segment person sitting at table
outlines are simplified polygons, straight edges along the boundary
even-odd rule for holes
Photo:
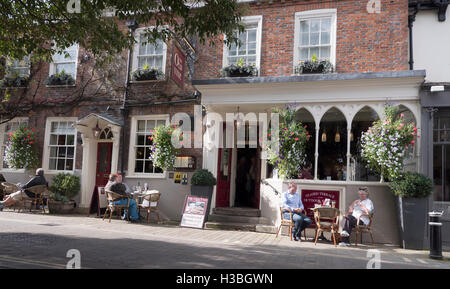
[[[353,228],[357,225],[358,219],[360,216],[359,225],[368,225],[370,221],[368,215],[373,212],[374,208],[373,202],[368,198],[369,192],[367,187],[360,187],[358,193],[360,199],[356,200],[350,205],[348,213],[345,217],[344,225],[341,234],[341,242],[338,244],[341,246],[349,246],[349,238]]]
[[[36,175],[32,178],[25,184],[23,185],[19,184],[18,186],[20,190],[14,193],[11,193],[5,200],[0,202],[0,210],[3,210],[4,207],[8,207],[13,206],[16,202],[21,201],[23,197],[24,198],[30,199],[35,198],[35,194],[25,189],[40,185],[44,185],[48,186],[48,184],[44,176],[44,171],[41,167],[36,170]],[[23,191],[24,193],[21,192]]]
[[[122,184],[122,179],[121,175],[115,174],[110,174],[109,180],[105,187],[105,190],[111,191],[120,195],[130,198],[128,210],[125,210],[122,219],[125,219],[127,215],[127,211],[129,211],[129,218],[131,222],[135,222],[139,221],[139,216],[136,201],[132,198],[130,193],[131,191],[127,192],[127,187],[123,182]],[[125,205],[129,201],[125,198],[120,200],[113,202],[114,205]]]
[[[283,212],[283,218],[290,220],[290,212],[292,212],[292,218],[295,223],[295,227],[292,232],[293,237],[295,241],[300,241],[301,232],[305,229],[312,223],[311,219],[304,214],[304,206],[301,201],[300,195],[297,192],[297,185],[293,182],[289,183],[288,191],[283,194],[282,201],[282,208],[287,210]]]

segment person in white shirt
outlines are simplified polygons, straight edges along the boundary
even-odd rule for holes
[[[357,224],[359,216],[360,218],[359,225],[368,225],[370,221],[369,217],[367,216],[373,212],[374,208],[373,202],[368,198],[369,194],[367,187],[361,187],[358,192],[359,196],[359,199],[354,201],[350,206],[347,216],[345,216],[345,220],[343,230],[340,235],[341,235],[341,239],[340,246],[349,246],[349,238],[352,230]]]

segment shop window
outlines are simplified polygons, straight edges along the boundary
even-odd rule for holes
[[[433,133],[433,169],[434,191],[434,197],[435,205],[447,203],[447,207],[450,203],[450,107],[445,109],[439,109],[437,113],[434,114]],[[439,210],[441,208],[437,206]]]
[[[319,138],[318,179],[323,180],[337,180],[342,181],[346,180],[346,164],[347,142],[347,123],[344,114],[338,109],[333,107],[324,114],[320,123]]]
[[[379,181],[381,177],[377,173],[367,168],[365,161],[361,158],[361,140],[362,134],[366,132],[368,128],[372,126],[374,121],[378,120],[379,118],[378,114],[372,109],[367,106],[361,109],[354,117],[352,122],[350,138],[350,150],[351,154],[350,165],[349,179],[353,181]]]

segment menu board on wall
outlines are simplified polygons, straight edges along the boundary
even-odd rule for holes
[[[315,224],[313,210],[310,210],[310,208],[314,208],[316,204],[321,203],[326,199],[330,199],[331,202],[335,201],[335,207],[339,209],[340,200],[339,195],[340,197],[340,191],[336,190],[313,190],[301,189],[302,204],[303,203],[306,215],[313,221],[313,224]]]

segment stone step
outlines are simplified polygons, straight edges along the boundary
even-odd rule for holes
[[[212,214],[208,216],[208,221],[216,222],[229,223],[239,223],[258,224],[270,225],[270,220],[264,217],[253,217],[234,215],[226,215]]]
[[[213,209],[213,214],[220,215],[244,216],[251,217],[260,217],[262,212],[258,209],[241,207],[219,207]]]
[[[269,233],[276,234],[277,230],[277,226],[258,224],[239,223],[225,222],[216,222],[208,221],[207,223],[206,221],[204,228],[207,229],[223,230],[240,231],[249,231],[254,232]]]

